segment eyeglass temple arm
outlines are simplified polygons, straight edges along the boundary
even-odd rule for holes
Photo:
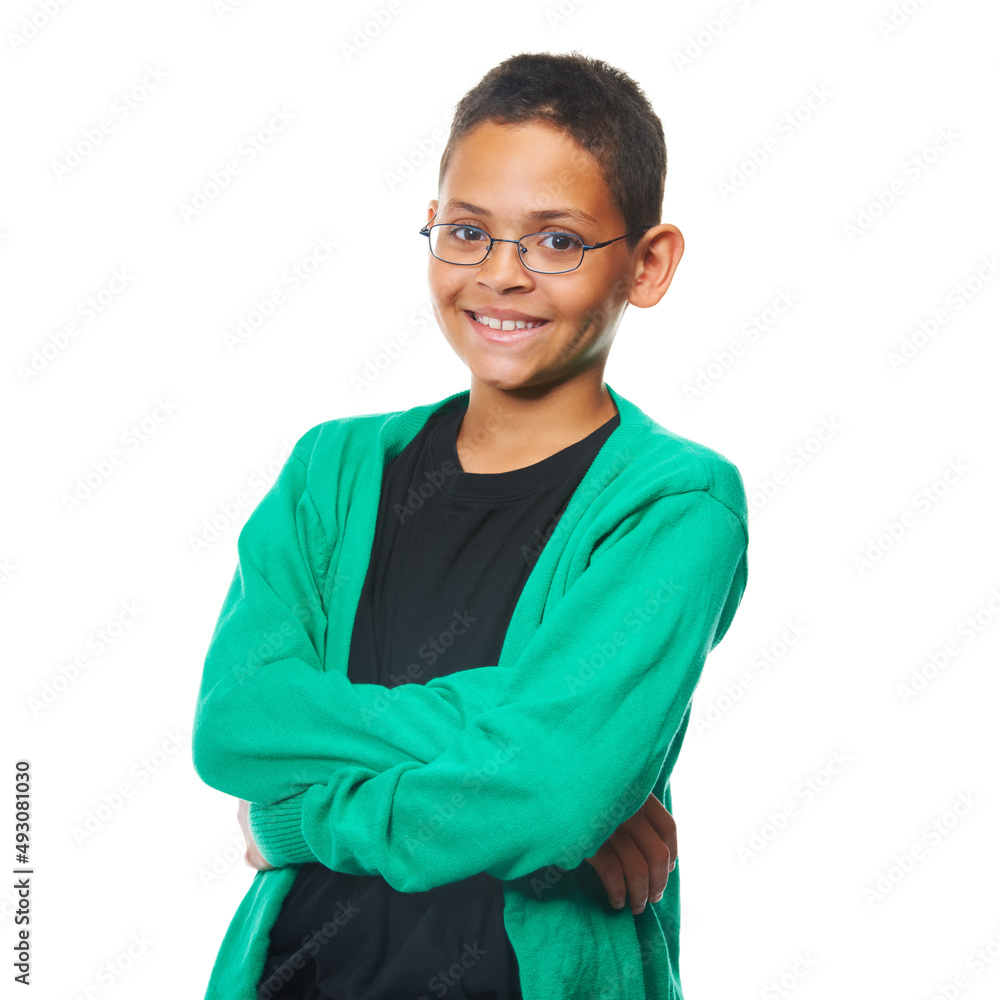
[[[584,245],[584,249],[594,249],[603,247],[611,244],[612,243],[630,236],[640,234],[645,232],[654,226],[648,226],[641,229],[624,234],[622,236],[590,246]]]

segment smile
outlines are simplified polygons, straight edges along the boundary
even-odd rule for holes
[[[502,320],[487,314],[473,313],[468,313],[476,322],[493,330],[508,331],[528,329],[533,329],[545,325],[548,320]]]

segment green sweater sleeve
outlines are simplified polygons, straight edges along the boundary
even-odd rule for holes
[[[484,872],[508,881],[555,863],[570,870],[596,851],[607,834],[637,810],[656,783],[679,730],[708,653],[726,631],[742,595],[746,577],[746,532],[738,516],[707,492],[700,490],[653,498],[600,540],[586,567],[532,635],[489,706],[431,762],[402,761],[377,774],[364,766],[345,764],[330,777],[285,800],[250,807],[251,828],[264,856],[277,866],[316,860],[347,874],[381,874],[397,891],[418,892]]]
[[[493,705],[508,669],[495,666],[474,667],[424,684],[406,684],[391,688],[376,684],[351,684],[344,670],[323,664],[328,611],[321,597],[329,563],[328,527],[324,525],[306,487],[307,468],[298,450],[308,443],[306,436],[298,443],[275,482],[248,519],[238,538],[238,565],[206,654],[192,734],[192,755],[197,774],[210,786],[250,802],[269,803],[288,798],[316,783],[329,781],[340,767],[350,765],[352,775],[374,775],[403,762],[427,763],[447,748],[479,712]],[[332,613],[353,615],[354,609],[339,606]]]

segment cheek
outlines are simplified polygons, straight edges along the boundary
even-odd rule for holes
[[[600,307],[602,300],[600,294],[600,284],[592,281],[577,279],[559,286],[552,290],[550,300],[562,316],[568,317],[585,315]]]
[[[439,302],[446,303],[454,299],[463,285],[462,276],[451,269],[446,270],[436,261],[428,266],[428,285],[432,297]]]

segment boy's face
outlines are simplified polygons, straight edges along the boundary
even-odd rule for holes
[[[577,270],[556,274],[535,273],[522,265],[516,243],[496,243],[489,258],[479,265],[465,266],[442,262],[429,253],[428,280],[433,306],[442,332],[477,381],[502,389],[564,381],[597,367],[601,373],[627,301],[635,263],[625,240],[587,252]],[[474,225],[495,237],[515,240],[529,233],[549,231],[569,232],[591,245],[625,234],[625,223],[613,203],[599,164],[568,135],[543,123],[514,126],[482,123],[458,143],[441,185],[438,199],[430,203],[427,222]],[[494,330],[474,318],[485,315],[501,319],[519,319],[541,324],[534,329]]]

